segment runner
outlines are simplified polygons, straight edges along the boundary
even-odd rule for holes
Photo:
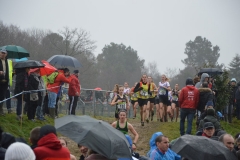
[[[153,95],[149,96],[147,108],[148,108],[147,110],[147,112],[149,108],[149,112],[145,114],[147,114],[147,117],[151,117],[151,121],[153,121],[154,110],[155,100],[156,95],[155,93],[157,90],[157,88],[154,82],[153,81],[152,77],[150,76],[148,76],[148,81],[150,85],[150,91],[152,94]]]
[[[134,140],[132,144],[133,144],[132,147],[133,150],[136,150],[136,144],[138,140],[139,136],[135,129],[133,127],[128,121],[127,123],[126,112],[125,110],[120,110],[118,114],[119,114],[119,120],[116,121],[112,123],[112,126],[123,133],[124,134],[128,134],[128,131],[132,131],[131,132],[134,136]]]
[[[130,105],[130,90],[128,82],[125,82],[124,85],[124,93],[123,91],[124,95],[126,95],[128,97],[129,103]],[[131,115],[130,114],[130,107],[127,111],[127,115],[129,119]]]
[[[176,113],[175,120],[177,123],[177,119],[179,115],[179,108],[178,97],[181,90],[179,90],[179,85],[177,84],[175,84],[175,89],[172,89],[171,96],[172,94],[172,105],[171,103],[172,107],[172,113],[171,113],[173,116],[174,118],[174,111]]]
[[[109,99],[109,104],[111,105],[113,98],[118,94],[118,90],[119,88],[118,84],[115,84],[113,89],[111,93],[110,92],[109,97],[110,101]]]
[[[165,114],[166,123],[167,121],[168,123],[168,119],[167,115],[169,115],[169,119],[170,117],[172,123],[173,120],[172,107],[171,108],[172,98],[171,91],[168,91],[168,98],[167,107],[163,109],[165,109],[164,112],[168,114]]]
[[[133,114],[134,112],[133,119],[137,118],[136,117],[137,110],[138,100],[138,92],[134,93],[134,88],[136,87],[137,83],[137,81],[134,86],[134,87],[131,88],[130,93],[131,99],[131,103],[133,107]]]
[[[167,108],[168,98],[168,92],[170,89],[170,85],[167,78],[166,79],[166,75],[162,75],[161,78],[161,82],[159,82],[159,89],[158,87],[159,93],[159,97],[160,113],[160,120],[161,122],[166,121],[166,118],[163,119],[163,117],[165,114],[164,110],[165,111],[166,109],[164,108]]]
[[[158,94],[155,98],[156,111],[157,121],[160,121],[160,107],[159,102],[159,98]]]
[[[135,94],[136,92],[140,93],[137,95],[139,96],[138,99],[138,103],[140,107],[141,111],[140,110],[141,121],[141,125],[144,126],[144,122],[146,117],[146,113],[147,105],[149,94],[151,95],[150,89],[149,85],[150,86],[147,82],[147,76],[148,75],[144,74],[141,79],[139,83],[135,86],[134,90]],[[147,118],[146,120],[147,124],[149,121]]]
[[[119,119],[118,114],[118,113],[122,108],[122,110],[126,110],[126,112],[129,108],[129,101],[126,95],[123,94],[124,88],[123,86],[119,86],[118,90],[118,94],[114,96],[114,97],[111,104],[112,106],[116,105],[115,116],[116,119]]]

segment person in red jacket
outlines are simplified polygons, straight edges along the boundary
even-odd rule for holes
[[[58,93],[61,85],[62,85],[63,82],[68,83],[69,83],[70,79],[69,78],[65,78],[69,76],[70,72],[68,68],[65,68],[64,70],[64,74],[59,71],[59,73],[56,77],[54,81],[54,83],[50,84],[50,82],[47,86],[48,90],[48,105],[50,117],[54,119],[55,117],[55,108],[57,96]]]
[[[191,78],[187,78],[186,82],[186,86],[182,88],[179,98],[180,113],[180,134],[183,135],[185,134],[185,130],[184,125],[186,117],[187,117],[187,127],[186,134],[191,134],[192,127],[192,123],[196,110],[199,100],[199,92],[197,88],[193,85],[193,81]]]
[[[36,160],[70,160],[70,154],[69,150],[65,147],[62,147],[62,146],[59,140],[58,140],[55,127],[50,125],[44,125],[46,126],[42,126],[40,129],[39,141],[37,142],[37,146],[34,150],[35,156],[36,156]]]
[[[71,80],[69,84],[69,88],[68,93],[70,101],[69,108],[69,112],[67,112],[71,115],[75,115],[75,112],[77,104],[78,99],[80,95],[80,83],[78,78],[79,76],[79,72],[78,70],[74,70],[74,74],[71,76]]]

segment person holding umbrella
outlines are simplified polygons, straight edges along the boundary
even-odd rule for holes
[[[0,54],[0,86],[1,90],[0,95],[0,101],[3,101],[5,98],[6,92],[8,88],[9,74],[8,64],[7,60],[6,56],[7,58],[7,51],[5,49],[1,49]],[[3,102],[0,102],[0,116],[3,115],[4,115],[3,108]]]
[[[80,83],[78,78],[79,76],[79,70],[74,70],[74,72],[72,76],[71,75],[71,80],[70,80],[68,93],[70,101],[69,108],[69,112],[67,112],[71,115],[75,115],[75,112],[77,104],[78,99],[80,95]]]
[[[55,117],[55,108],[57,96],[58,90],[59,92],[60,87],[63,82],[68,83],[69,83],[69,79],[65,77],[69,76],[70,71],[69,70],[68,68],[65,68],[63,72],[64,72],[64,74],[59,71],[58,72],[57,76],[55,78],[53,83],[48,83],[47,87],[48,91],[48,105],[50,117],[54,119]]]

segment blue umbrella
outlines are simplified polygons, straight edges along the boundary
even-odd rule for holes
[[[25,57],[24,58],[16,59],[11,60],[14,62],[18,62],[27,61],[29,59]]]

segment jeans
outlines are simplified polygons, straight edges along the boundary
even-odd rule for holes
[[[58,95],[54,92],[50,92],[49,90],[48,95],[48,107],[51,108],[55,108],[57,96]]]
[[[41,118],[43,118],[43,109],[44,97],[42,97],[41,92],[38,93],[39,99],[38,105],[36,111],[36,115],[38,119]]]
[[[185,134],[185,129],[184,125],[186,117],[187,117],[187,127],[186,134],[191,134],[192,126],[193,119],[196,112],[196,110],[195,109],[181,108],[180,113],[180,134],[183,135]]]
[[[10,99],[6,101],[6,106],[8,110],[11,110],[11,99]],[[6,99],[9,98],[10,98],[10,92],[9,88],[6,92]]]

